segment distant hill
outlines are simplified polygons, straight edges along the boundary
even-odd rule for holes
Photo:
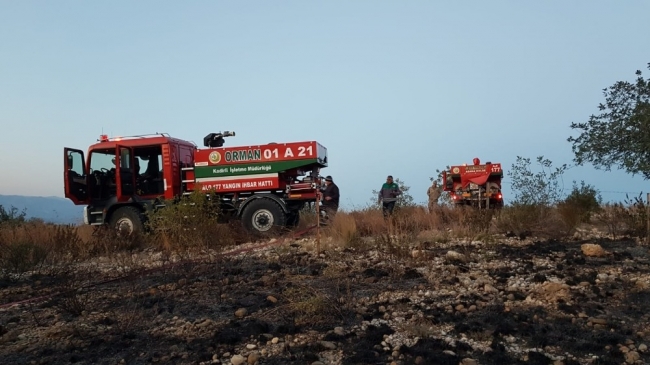
[[[69,200],[64,198],[51,196],[49,197],[6,195],[0,195],[0,204],[6,210],[10,210],[12,206],[21,211],[25,210],[26,218],[39,218],[47,222],[62,224],[79,224],[83,223],[83,206],[76,206]]]

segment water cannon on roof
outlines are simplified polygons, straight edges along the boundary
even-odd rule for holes
[[[211,133],[204,137],[204,146],[211,148],[222,147],[225,142],[224,138],[227,137],[235,136],[235,132],[227,131],[216,133]]]

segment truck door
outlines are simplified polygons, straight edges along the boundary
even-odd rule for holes
[[[78,149],[64,148],[64,187],[65,197],[71,200],[76,205],[89,204],[88,178],[87,169],[85,163],[85,159],[84,152]]]
[[[134,157],[132,148],[120,145],[116,145],[116,155],[115,159],[116,173],[117,197],[117,202],[124,202],[129,200],[135,192],[136,176],[136,172],[134,169]]]

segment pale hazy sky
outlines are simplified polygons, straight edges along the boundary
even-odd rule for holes
[[[504,163],[506,170],[518,156],[546,156],[556,164],[572,163],[569,123],[587,120],[603,99],[602,90],[619,80],[633,80],[636,69],[645,70],[650,58],[648,20],[650,2],[646,1],[405,1],[49,1],[0,1],[0,133],[0,194],[63,196],[63,146],[85,149],[103,132],[116,136],[163,132],[201,144],[204,136],[212,131],[235,130],[238,136],[227,140],[228,146],[316,139],[329,149],[330,167],[322,172],[332,175],[340,188],[345,207],[365,205],[390,173],[406,182],[416,200],[424,202],[430,176],[447,165],[471,162],[473,157]],[[635,195],[650,190],[643,179],[620,172],[601,172],[587,166],[570,170],[565,176],[565,186],[582,179],[602,190],[605,200],[621,200],[627,191]],[[511,195],[506,183],[504,194]]]

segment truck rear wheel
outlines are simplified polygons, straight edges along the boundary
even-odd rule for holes
[[[260,236],[264,236],[276,233],[280,227],[286,226],[287,216],[278,204],[270,199],[262,198],[251,201],[244,209],[242,215],[243,224],[246,230],[255,235]]]
[[[140,212],[135,208],[130,206],[126,206],[117,209],[110,217],[110,226],[117,230],[118,234],[129,236],[135,233],[141,233],[145,230]]]

